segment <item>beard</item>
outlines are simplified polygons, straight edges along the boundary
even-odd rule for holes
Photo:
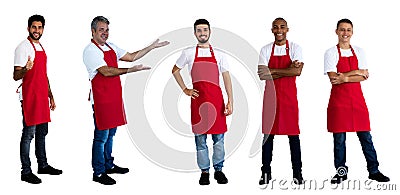
[[[29,32],[29,37],[33,40],[39,40],[41,38],[42,34],[39,34],[39,35],[36,39],[34,35],[32,35],[34,34]]]
[[[208,36],[206,39],[197,38],[198,42],[203,44],[208,42],[209,38]]]

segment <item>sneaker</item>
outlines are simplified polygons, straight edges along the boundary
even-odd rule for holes
[[[373,174],[369,174],[369,177],[368,178],[372,180],[374,180],[380,182],[389,182],[390,180],[390,178],[384,175],[380,172]]]
[[[207,172],[202,172],[201,175],[199,182],[200,185],[209,185],[210,183],[209,177],[209,173]]]
[[[331,180],[331,184],[339,184],[343,181],[347,180],[347,174],[343,175],[335,174],[335,175]]]
[[[225,175],[222,171],[215,171],[214,175],[214,179],[218,181],[216,182],[219,184],[227,184],[228,182],[228,180]]]
[[[302,176],[302,173],[300,172],[296,173],[294,173],[293,176],[293,180],[295,184],[299,185],[304,184],[304,180]]]
[[[272,173],[262,173],[261,177],[259,181],[259,185],[269,184],[269,181],[272,179],[271,174]]]
[[[23,181],[33,184],[39,184],[41,183],[41,179],[36,176],[35,174],[31,173],[27,174],[22,174],[21,177],[21,181]]]
[[[43,168],[38,168],[38,174],[45,174],[54,175],[58,175],[62,174],[62,170],[60,170],[56,169],[49,165]]]
[[[129,169],[127,168],[123,168],[116,165],[115,165],[110,169],[106,170],[106,174],[124,174],[129,172]]]
[[[93,181],[100,183],[104,185],[112,185],[116,184],[116,181],[112,178],[107,175],[107,174],[104,173],[99,176],[93,176]]]

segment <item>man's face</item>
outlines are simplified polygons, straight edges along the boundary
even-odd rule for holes
[[[289,30],[288,26],[287,28],[287,23],[283,20],[277,20],[273,22],[271,30],[275,37],[275,42],[279,42],[281,43],[286,42],[286,35]]]
[[[31,26],[27,28],[29,33],[29,36],[32,40],[37,41],[40,39],[43,33],[44,26],[43,28],[42,22],[38,21],[33,21]]]
[[[196,26],[195,33],[194,33],[199,43],[207,43],[209,39],[210,35],[210,30],[208,25],[206,24],[200,24]]]
[[[351,24],[347,23],[340,23],[338,27],[338,29],[336,29],[336,33],[338,36],[339,42],[343,43],[350,42],[350,38],[352,37],[353,33],[353,29]]]
[[[92,29],[92,32],[93,40],[100,45],[104,45],[105,44],[107,40],[109,35],[109,31],[108,24],[104,22],[99,22],[98,21],[96,30]]]

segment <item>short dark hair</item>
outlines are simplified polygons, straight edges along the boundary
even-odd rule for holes
[[[91,23],[91,29],[96,30],[97,28],[98,21],[99,22],[103,22],[107,24],[108,26],[110,23],[109,21],[106,17],[102,16],[98,16],[94,18]]]
[[[205,24],[209,26],[208,27],[210,30],[210,25],[208,21],[205,19],[197,19],[194,24],[194,31],[196,31],[196,26],[201,24]]]
[[[279,20],[281,20],[285,22],[287,26],[287,22],[284,18],[280,17],[278,17],[274,19],[272,23],[273,26],[273,23]]]
[[[35,15],[30,16],[28,20],[28,27],[32,27],[31,26],[34,21],[38,21],[41,22],[43,27],[45,26],[45,20],[43,16],[35,14]]]
[[[350,20],[346,18],[342,19],[337,22],[337,30],[339,26],[341,23],[347,23],[351,25],[352,28],[353,26],[353,25],[351,21],[352,20]]]

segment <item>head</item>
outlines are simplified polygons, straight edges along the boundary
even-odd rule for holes
[[[106,18],[102,16],[98,16],[94,18],[91,23],[91,27],[92,37],[94,41],[98,44],[103,45],[105,44],[108,38],[109,34],[109,30],[108,26],[110,23],[107,18]]]
[[[194,26],[194,34],[198,41],[198,42],[202,44],[207,43],[210,37],[211,29],[210,31],[210,26],[209,22],[205,19],[199,19],[195,21]]]
[[[289,30],[286,20],[282,18],[279,17],[273,20],[275,21],[272,22],[272,26],[271,30],[275,37],[275,44],[280,45],[282,45],[286,43],[286,35]]]
[[[28,25],[27,29],[29,34],[29,36],[34,42],[38,42],[41,37],[42,36],[45,24],[45,20],[43,16],[39,15],[32,15],[28,20]]]
[[[337,22],[337,27],[335,31],[338,36],[339,43],[349,43],[351,38],[353,34],[353,26],[352,22],[348,19],[342,19]]]

